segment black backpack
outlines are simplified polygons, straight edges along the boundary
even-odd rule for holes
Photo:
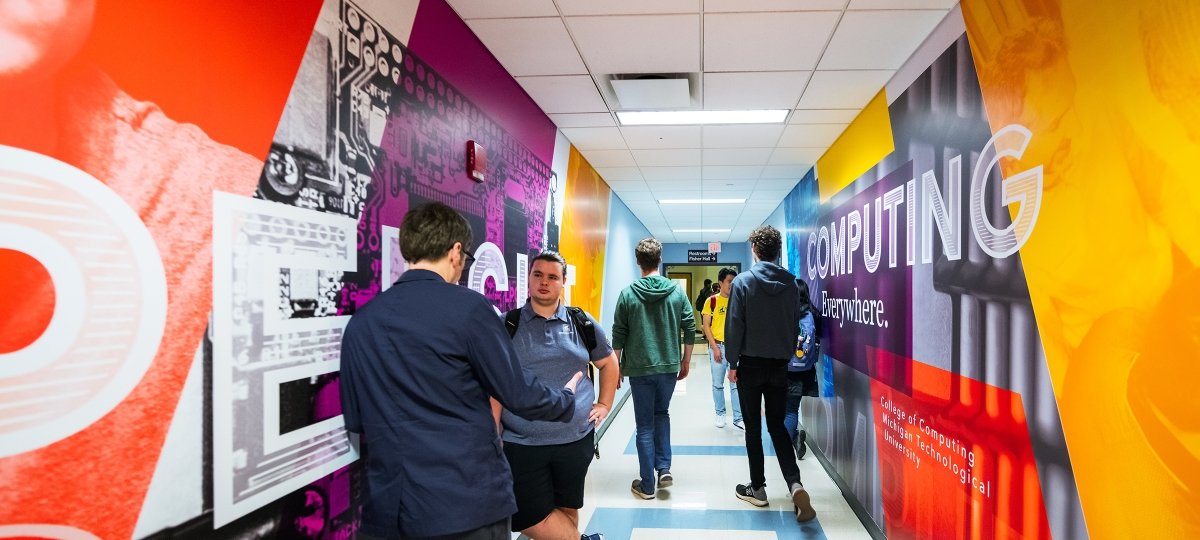
[[[566,309],[576,331],[581,337],[589,353],[596,347],[598,343],[594,324],[585,314],[583,309],[573,306],[567,306]],[[505,313],[505,325],[510,337],[514,336],[520,324],[520,318],[521,308],[516,308]]]

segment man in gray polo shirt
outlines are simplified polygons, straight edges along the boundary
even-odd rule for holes
[[[590,314],[580,312],[592,325],[596,345],[589,350],[586,345],[588,329],[578,327],[560,300],[566,274],[566,262],[557,252],[545,251],[533,258],[529,275],[530,301],[516,312],[520,314],[515,321],[507,317],[514,347],[523,367],[547,385],[562,379],[564,383],[592,362],[599,371],[599,401],[593,382],[587,378],[581,380],[575,394],[576,406],[574,418],[566,423],[526,420],[504,409],[493,399],[493,411],[501,425],[504,450],[512,471],[518,509],[512,518],[512,528],[535,540],[554,538],[572,538],[579,534],[578,509],[582,507],[585,476],[594,453],[594,430],[609,414],[620,375],[616,357],[603,330]],[[584,539],[597,538],[601,535],[583,535]]]

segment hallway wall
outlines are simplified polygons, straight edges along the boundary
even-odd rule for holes
[[[1194,408],[1168,396],[1184,396],[1199,367],[1183,359],[1197,356],[1193,310],[1179,301],[1198,292],[1200,189],[1188,176],[1188,156],[1197,155],[1196,118],[1200,95],[1177,90],[1196,74],[1200,10],[1194,3],[1131,4],[1115,2],[965,0],[886,87],[886,116],[855,120],[861,132],[886,137],[892,144],[848,146],[840,139],[830,151],[865,164],[848,186],[822,176],[822,163],[795,187],[782,206],[791,269],[808,280],[823,320],[819,399],[806,400],[802,413],[813,444],[827,457],[845,487],[890,537],[1191,537],[1200,533],[1194,486],[1200,463],[1185,447]],[[1134,483],[1112,490],[1114,469]]]
[[[26,122],[11,114],[0,115],[0,281],[14,285],[15,306],[0,313],[0,408],[0,520],[9,534],[113,538],[353,537],[359,526],[363,477],[356,445],[342,429],[337,380],[340,331],[351,314],[391,284],[405,269],[396,230],[409,207],[441,200],[466,216],[474,231],[478,260],[462,280],[504,310],[524,301],[525,258],[564,235],[579,236],[561,214],[569,149],[557,129],[442,0],[339,0],[294,2],[285,10],[235,2],[176,2],[151,8],[97,0],[94,20],[82,4],[54,24],[73,25],[53,35],[65,53],[59,88],[34,75],[4,79],[3,102],[31,109],[49,97],[49,122]],[[463,150],[468,139],[481,143],[487,153],[486,179],[480,183],[467,178]],[[76,52],[65,36],[89,36]]]

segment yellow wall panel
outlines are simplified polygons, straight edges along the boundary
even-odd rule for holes
[[[1037,165],[1044,166],[1044,190],[1036,232],[1020,251],[1090,535],[1095,538],[1200,538],[1200,438],[1194,386],[1200,375],[1200,321],[1194,303],[1200,296],[1200,184],[1193,173],[1200,149],[1200,3],[1189,0],[1138,2],[1119,0],[963,0],[962,9],[991,126],[1019,124],[1029,129],[1033,137],[1022,159],[1001,162],[1006,175]]]
[[[881,90],[877,94],[818,161],[817,168],[820,200],[824,202],[851,183],[893,151],[893,136],[885,91]]]

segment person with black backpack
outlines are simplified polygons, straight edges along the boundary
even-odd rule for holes
[[[565,259],[555,251],[543,251],[532,259],[529,276],[530,299],[526,304],[505,314],[504,321],[522,366],[544,383],[550,384],[594,364],[599,373],[599,391],[587,377],[579,382],[575,395],[575,415],[568,423],[559,423],[527,420],[501,408],[498,402],[492,400],[493,414],[501,431],[503,450],[511,467],[517,511],[512,517],[511,529],[535,540],[547,538],[572,538],[579,534],[578,509],[583,506],[585,477],[595,451],[595,430],[610,412],[620,377],[617,359],[602,328],[590,315],[578,307],[564,306],[560,300],[567,270]],[[603,535],[580,535],[585,540],[599,538]]]
[[[815,309],[812,304],[807,283],[801,279],[796,279],[799,290],[800,331],[797,341],[795,354],[790,360],[788,366],[788,387],[786,409],[784,424],[791,438],[797,457],[802,460],[806,453],[806,431],[799,428],[799,408],[803,397],[817,397],[816,363],[820,359],[821,351],[819,334],[817,333]]]

